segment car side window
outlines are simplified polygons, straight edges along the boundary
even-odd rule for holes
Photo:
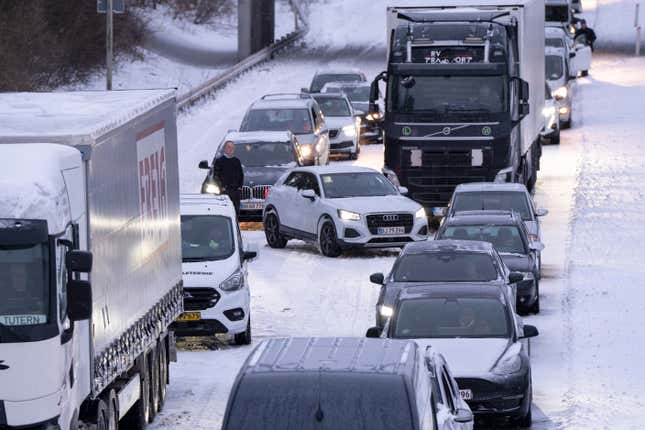
[[[313,190],[316,194],[316,195],[320,196],[320,188],[318,184],[318,182],[315,175],[310,173],[307,173],[303,175],[303,185],[301,189],[305,190],[309,190],[309,189]]]
[[[314,125],[314,129],[317,129],[319,124],[319,117],[316,112],[316,110],[313,106],[311,109],[311,113]]]
[[[287,178],[284,183],[284,185],[290,187],[298,189],[301,189],[302,185],[303,178],[303,174],[300,172],[292,172]]]

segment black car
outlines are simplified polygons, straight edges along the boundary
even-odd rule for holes
[[[262,215],[265,199],[270,189],[281,176],[288,170],[303,164],[303,160],[300,154],[298,144],[295,137],[291,132],[231,132],[227,133],[215,155],[215,159],[222,155],[223,144],[228,141],[235,142],[235,157],[239,158],[244,170],[244,185],[242,189],[239,221],[262,221]],[[200,168],[209,169],[203,182],[201,192],[205,194],[220,194],[217,181],[213,174],[212,167],[207,161],[201,161]]]
[[[376,308],[376,318],[377,326],[383,327],[388,317],[392,315],[394,301],[402,289],[432,282],[459,284],[473,282],[486,283],[494,287],[505,286],[510,296],[515,297],[515,283],[524,278],[522,274],[510,272],[497,252],[490,243],[477,241],[442,240],[412,243],[405,246],[395,262],[391,271],[386,277],[381,272],[370,275],[371,282],[381,286],[381,289]]]
[[[518,213],[505,211],[465,211],[456,213],[451,217],[446,219],[435,235],[435,239],[439,240],[448,239],[485,241],[491,243],[495,248],[508,268],[512,271],[521,273],[524,278],[517,283],[517,310],[523,313],[539,313],[540,309],[539,292],[539,268],[538,253],[545,247],[539,242],[531,242],[523,220]]]
[[[489,284],[473,283],[455,288],[452,283],[417,286],[401,291],[395,302],[393,316],[384,329],[374,327],[368,330],[368,337],[382,336],[394,339],[413,339],[421,346],[430,345],[446,358],[458,384],[462,398],[468,403],[476,418],[502,418],[505,422],[524,427],[531,425],[532,386],[529,343],[526,339],[539,335],[535,327],[523,324],[521,317],[515,314],[511,300],[503,288],[491,288]]]
[[[472,422],[472,413],[455,392],[456,384],[445,364],[438,354],[426,354],[412,341],[352,338],[285,338],[265,340],[252,352],[240,371],[231,390],[221,430],[390,430],[394,429],[421,430],[444,428],[459,429],[461,425]],[[441,377],[452,394],[448,397],[438,395],[432,380],[439,369]]]

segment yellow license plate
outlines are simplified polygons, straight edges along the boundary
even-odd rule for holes
[[[201,313],[199,312],[185,312],[180,315],[177,319],[177,321],[197,321],[201,319]]]

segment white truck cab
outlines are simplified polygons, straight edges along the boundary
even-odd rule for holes
[[[247,262],[257,257],[257,251],[245,250],[234,208],[227,195],[182,194],[180,203],[182,238],[182,267],[184,283],[184,312],[175,323],[175,330],[178,335],[204,335],[227,334],[232,335],[237,345],[251,344],[250,295],[248,281]]]

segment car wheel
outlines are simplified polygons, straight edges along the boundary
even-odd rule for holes
[[[269,213],[264,222],[265,234],[268,245],[272,248],[280,249],[285,247],[288,241],[280,234],[279,221],[277,215],[273,213]]]
[[[571,125],[572,121],[570,117],[569,120],[561,122],[561,129],[567,129],[571,128]]]
[[[559,130],[553,137],[551,140],[551,144],[558,145],[560,144],[560,135]]]
[[[235,344],[239,346],[244,345],[249,345],[251,342],[252,337],[251,328],[251,320],[249,315],[249,317],[246,329],[245,331],[241,333],[235,334],[234,339]]]
[[[588,76],[589,73],[588,70],[584,70],[581,72],[581,76],[585,77]]]
[[[348,160],[357,160],[358,158],[358,153],[354,152],[356,153],[350,153],[348,158],[350,159]]]
[[[338,257],[341,253],[341,249],[338,243],[335,226],[331,220],[325,220],[320,230],[319,239],[319,246],[321,251],[324,256],[333,258]]]
[[[533,304],[530,309],[530,313],[537,314],[540,312],[540,301],[539,286],[539,282],[536,281],[536,298],[534,303]]]

